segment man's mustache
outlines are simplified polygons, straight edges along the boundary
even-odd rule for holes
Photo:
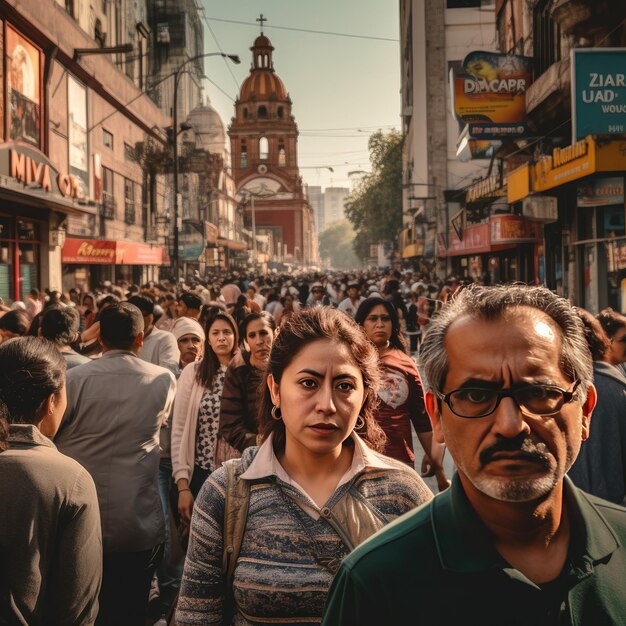
[[[494,456],[501,452],[511,452],[518,453],[519,457],[548,466],[549,462],[545,444],[533,442],[530,438],[523,434],[519,436],[511,439],[507,438],[501,438],[496,443],[480,452],[479,459],[482,466],[494,461]]]

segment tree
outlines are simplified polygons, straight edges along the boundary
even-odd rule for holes
[[[320,255],[322,259],[326,259],[330,258],[330,263],[333,269],[342,269],[347,270],[359,268],[362,265],[355,254],[353,248],[353,243],[355,236],[354,230],[347,220],[344,220],[331,225],[319,235],[319,241]]]
[[[385,134],[380,130],[370,136],[368,144],[372,169],[371,173],[363,177],[357,187],[350,195],[346,204],[346,215],[355,229],[354,251],[361,260],[370,257],[370,245],[394,241],[398,232],[402,227],[402,158],[403,138],[401,133],[395,130]]]

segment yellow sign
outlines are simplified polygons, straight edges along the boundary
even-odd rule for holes
[[[591,136],[564,148],[554,148],[552,155],[542,156],[533,168],[533,191],[544,191],[573,181],[596,172],[596,161],[597,145]]]
[[[493,198],[506,195],[506,190],[501,183],[501,179],[499,174],[495,174],[481,180],[467,189],[466,198],[466,202],[469,203],[474,202],[480,199]]]
[[[506,178],[507,184],[507,202],[510,204],[521,200],[530,194],[530,169],[528,164],[527,164],[509,173]]]

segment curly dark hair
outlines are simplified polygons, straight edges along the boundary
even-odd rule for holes
[[[280,384],[283,373],[299,352],[310,343],[323,339],[331,341],[334,345],[343,344],[348,348],[357,366],[361,369],[366,396],[360,415],[363,419],[364,426],[356,432],[375,450],[382,453],[386,442],[386,437],[374,416],[378,401],[377,393],[380,385],[380,374],[377,350],[354,321],[342,312],[328,307],[321,307],[304,310],[291,316],[284,321],[274,341],[271,351],[268,366],[262,384],[262,393],[258,417],[260,434],[264,442],[272,433],[275,452],[279,454],[285,447],[285,427],[283,421],[271,419],[271,410],[273,405],[266,378],[271,374],[276,382]]]

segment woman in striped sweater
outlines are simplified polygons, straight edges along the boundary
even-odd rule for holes
[[[225,580],[222,568],[226,478],[226,467],[214,471],[203,487],[196,502],[177,613],[178,625],[223,624],[225,615],[232,615],[228,622],[237,626],[252,624],[319,624],[326,595],[340,561],[349,551],[385,524],[433,497],[413,469],[381,454],[385,436],[373,417],[380,377],[376,350],[355,323],[341,312],[322,306],[293,316],[281,327],[271,351],[259,414],[262,445],[245,450],[238,469],[240,480],[250,481],[250,496],[246,528],[233,579],[234,606],[226,605]]]

